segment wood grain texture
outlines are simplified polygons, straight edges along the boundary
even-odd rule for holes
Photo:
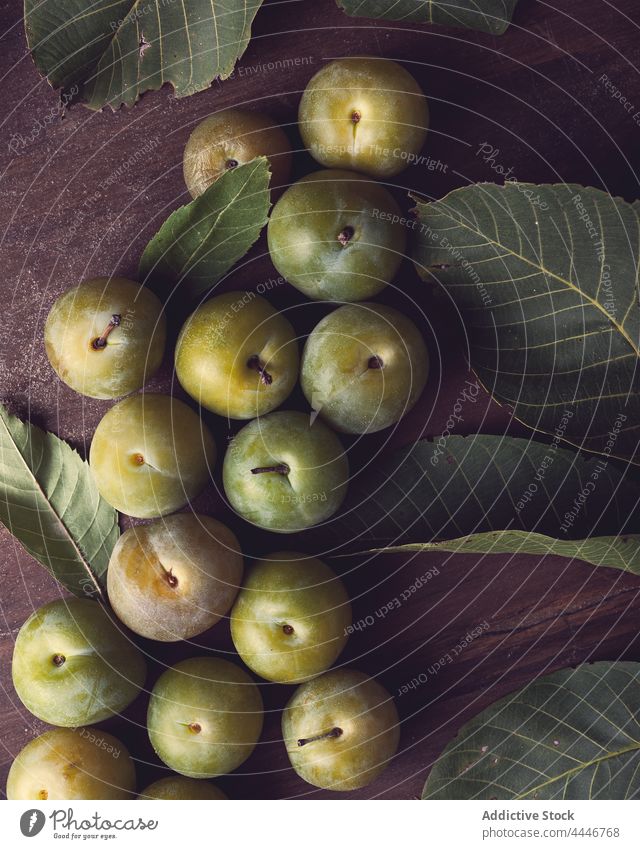
[[[74,106],[61,119],[54,92],[40,79],[26,50],[19,2],[0,1],[0,53],[5,94],[0,149],[0,246],[3,304],[0,364],[1,397],[14,412],[58,433],[85,454],[94,428],[110,403],[81,398],[55,379],[42,347],[43,322],[56,296],[85,277],[113,273],[134,277],[143,246],[169,213],[188,199],[182,179],[182,149],[193,126],[210,112],[236,104],[268,111],[282,123],[296,148],[301,146],[295,126],[297,102],[309,78],[327,58],[370,53],[404,61],[430,97],[432,127],[425,152],[430,159],[400,174],[392,189],[403,209],[408,210],[407,189],[435,199],[471,181],[500,181],[499,168],[525,181],[565,181],[597,186],[632,200],[640,196],[637,168],[640,163],[640,15],[636,0],[549,0],[519,0],[512,26],[502,38],[442,29],[348,19],[331,0],[268,1],[257,16],[252,42],[231,79],[189,99],[175,100],[169,88],[144,96],[134,109],[97,113]],[[374,624],[353,634],[342,661],[375,675],[397,696],[402,723],[401,752],[376,784],[350,797],[417,798],[431,763],[464,720],[540,673],[594,659],[640,659],[637,621],[640,578],[552,557],[434,553],[337,560],[354,600],[354,619],[373,617]],[[441,434],[468,375],[465,334],[447,297],[421,283],[406,262],[394,289],[380,299],[421,317],[433,364],[430,383],[420,403],[395,431],[373,436],[352,445],[353,468],[377,449],[387,451],[421,437]],[[60,591],[3,529],[0,533],[0,742],[0,789],[13,757],[43,727],[20,706],[11,684],[10,665],[14,636],[28,614]],[[268,715],[263,742],[239,772],[219,782],[230,797],[331,797],[301,782],[289,767],[279,736],[279,711],[293,690],[266,683],[262,688]],[[304,335],[327,310],[326,306],[308,303],[287,284],[278,283],[263,238],[220,288],[252,288],[263,282],[274,305],[290,309],[298,332]],[[140,787],[163,774],[144,730],[145,695],[126,714],[103,725],[123,739],[137,758]],[[226,622],[189,644],[159,648],[143,644],[152,657],[148,686],[167,663],[208,650],[233,652]],[[249,557],[282,547],[283,540],[250,529],[225,511],[217,480],[194,506],[231,523]],[[527,433],[486,397],[467,405],[456,433]],[[170,357],[149,388],[175,392]],[[394,599],[429,569],[434,576],[406,602],[395,606]],[[314,168],[312,160],[301,150],[296,157],[296,177]],[[210,418],[220,445],[229,437],[226,423]],[[498,151],[488,162],[476,154],[484,142]],[[287,406],[305,408],[299,392]],[[391,602],[391,610],[382,617],[376,612]],[[611,85],[627,100],[613,98]]]

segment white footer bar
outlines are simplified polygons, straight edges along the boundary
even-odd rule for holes
[[[293,800],[289,801],[153,802],[0,802],[0,831],[3,847],[29,846],[33,849],[52,846],[109,845],[122,849],[167,846],[174,849],[244,845],[270,849],[346,849],[351,846],[369,849],[384,849],[401,844],[438,849],[490,849],[497,846],[506,849],[565,846],[601,849],[638,849],[640,845],[640,810],[638,801],[524,802],[318,801]]]

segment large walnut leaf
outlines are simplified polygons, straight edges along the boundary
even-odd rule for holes
[[[636,799],[640,797],[640,664],[629,662],[598,662],[556,672],[533,682],[522,690],[499,701],[479,714],[462,728],[455,739],[448,745],[431,770],[423,791],[423,799],[574,799]]]
[[[518,0],[426,0],[359,0],[337,0],[339,6],[348,14],[352,16],[429,24],[439,24],[447,26],[467,28],[500,35],[507,29]]]
[[[419,220],[414,258],[421,277],[439,281],[455,304],[467,329],[471,366],[497,401],[513,410],[514,416],[535,430],[556,436],[584,449],[638,463],[640,428],[640,287],[640,205],[626,203],[599,190],[572,185],[536,185],[508,183],[504,186],[483,184],[457,189],[440,201],[416,204]]]
[[[270,203],[269,186],[270,174],[266,157],[260,157],[226,172],[199,197],[172,213],[145,248],[139,266],[139,278],[165,301],[171,300],[171,313],[192,308],[197,299],[210,290],[231,267],[245,254],[258,238],[267,220]]]
[[[376,549],[378,553],[428,552],[449,552],[455,554],[468,554],[491,555],[502,554],[525,555],[539,555],[541,559],[547,556],[558,556],[572,560],[579,560],[594,566],[605,566],[640,575],[640,535],[611,536],[593,537],[581,540],[558,539],[533,532],[503,530],[472,534],[454,539],[427,543],[413,543]]]
[[[640,529],[640,484],[635,476],[624,474],[612,462],[578,454],[555,443],[549,445],[519,438],[478,434],[466,437],[450,436],[444,444],[423,440],[380,459],[352,480],[345,505],[339,515],[319,532],[324,542],[330,538],[348,549],[415,543],[428,543],[496,531],[535,532],[558,540],[581,540],[591,537],[635,533]]]
[[[207,88],[214,79],[228,77],[247,46],[251,32],[251,24],[263,0],[114,0],[25,0],[25,26],[28,44],[37,67],[55,88],[78,93],[90,108],[99,109],[107,105],[116,108],[122,104],[132,105],[144,91],[160,88],[166,81],[173,84],[178,98]]]
[[[87,463],[66,443],[54,435],[22,421],[0,406],[0,520],[34,558],[44,565],[61,584],[76,595],[102,598],[103,582],[111,552],[119,536],[117,512],[100,497]]]

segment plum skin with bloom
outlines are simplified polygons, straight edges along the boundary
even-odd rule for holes
[[[151,523],[130,528],[118,539],[111,556],[107,573],[107,589],[110,602],[116,615],[134,632],[149,639],[168,642],[192,638],[213,626],[229,611],[239,590],[243,571],[243,560],[237,538],[229,528],[211,517],[194,514],[177,514]]]
[[[282,533],[290,533],[317,525],[332,516],[341,505],[346,494],[349,472],[347,457],[338,437],[320,421],[311,422],[307,414],[290,411],[278,411],[251,422],[239,431],[228,446],[223,465],[223,484],[226,495],[232,507],[246,520],[260,527]]]
[[[372,303],[344,305],[323,318],[310,334],[304,347],[301,370],[301,385],[306,398],[323,420],[338,431],[352,434],[371,433],[388,427],[398,421],[415,405],[428,380],[429,360],[427,347],[416,325],[403,314],[393,308]]]
[[[298,775],[312,785],[336,791],[351,791],[367,786],[380,775],[396,752],[399,744],[399,719],[392,697],[378,682],[362,673],[349,669],[332,670],[301,685],[292,696],[282,715],[282,734],[291,763]]]
[[[146,665],[142,654],[99,603],[90,599],[64,598],[48,603],[33,613],[22,626],[16,639],[12,664],[12,678],[17,695],[30,712],[43,721],[53,725],[71,727],[93,724],[121,712],[135,699],[143,686],[146,674]]]
[[[104,499],[122,513],[138,518],[156,518],[178,510],[199,494],[209,480],[209,472],[215,462],[216,450],[213,437],[198,415],[183,402],[169,396],[152,393],[146,393],[127,398],[114,405],[101,420],[94,434],[90,450],[90,466],[97,486]]]
[[[284,551],[271,554],[251,566],[231,613],[231,633],[236,650],[246,665],[262,678],[279,683],[296,683],[304,681],[324,672],[334,663],[346,644],[348,628],[351,624],[351,605],[344,585],[332,570],[320,560],[295,552]]]
[[[240,109],[227,109],[209,116],[199,123],[192,132],[185,147],[183,162],[183,172],[186,185],[193,198],[198,197],[223,174],[260,156],[267,156],[272,173],[271,186],[278,188],[287,184],[291,173],[292,157],[290,144],[284,131],[267,116],[261,113]]]
[[[273,308],[267,300],[251,292],[229,292],[211,299],[197,309],[186,321],[178,338],[175,355],[176,375],[186,392],[205,408],[219,415],[234,419],[250,419],[267,413],[279,406],[290,395],[298,378],[299,366],[298,348],[294,331],[287,319]]]
[[[157,681],[152,691],[147,714],[147,728],[152,746],[162,761],[174,771],[191,778],[210,778],[230,772],[242,764],[251,754],[260,737],[263,723],[263,703],[258,687],[241,667],[222,659],[210,657],[196,657],[181,662],[166,670]]]
[[[311,299],[348,302],[365,300],[378,294],[393,280],[405,253],[406,233],[401,223],[401,211],[391,194],[382,186],[360,174],[342,170],[323,170],[307,175],[290,187],[277,202],[270,217],[267,233],[269,251],[274,265],[284,278]]]
[[[316,73],[305,89],[299,107],[299,127],[303,141],[313,157],[325,167],[355,169],[382,180],[399,174],[410,161],[415,161],[424,144],[429,123],[429,113],[427,101],[422,90],[412,75],[396,62],[372,57],[347,57],[328,63]]]
[[[106,800],[131,799],[135,791],[136,781],[134,764],[125,746],[113,736],[102,730],[82,728],[57,728],[46,732],[28,743],[16,757],[10,769],[7,781],[7,800]]]
[[[181,775],[171,775],[158,780],[145,788],[139,795],[138,799],[153,800],[224,800],[228,798],[220,789],[208,781],[189,778]]]
[[[62,294],[53,305],[46,320],[44,333],[45,347],[49,361],[62,381],[81,394],[98,399],[114,399],[138,390],[159,369],[165,348],[166,324],[161,302],[148,288],[128,279],[100,277],[88,280]]]

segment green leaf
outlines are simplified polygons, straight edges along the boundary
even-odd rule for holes
[[[640,234],[640,204],[629,204],[598,190],[572,185],[539,185],[508,183],[504,186],[485,184],[458,189],[440,201],[416,204],[419,220],[414,257],[419,274],[425,279],[438,279],[460,312],[468,334],[471,364],[479,378],[496,400],[512,409],[515,417],[535,431],[558,435],[567,442],[593,452],[637,462],[640,431],[640,311],[639,300]]]
[[[629,662],[598,662],[560,671],[533,682],[519,692],[499,701],[467,723],[444,751],[431,771],[423,791],[423,799],[631,799],[640,797],[640,664]]]
[[[387,545],[457,538],[492,531],[527,531],[567,540],[632,532],[640,527],[640,482],[622,474],[612,463],[598,458],[587,458],[552,443],[548,445],[520,438],[475,435],[470,437],[453,436],[435,443],[424,440],[377,461],[352,481],[346,505],[337,519],[323,530],[350,544],[377,543]]]
[[[511,21],[518,0],[427,0],[351,0],[337,0],[338,6],[351,16],[429,24],[439,24],[447,26],[467,28],[495,34],[503,34]]]
[[[270,174],[266,157],[261,157],[225,173],[200,196],[171,215],[147,246],[141,259],[139,270],[140,279],[148,285],[165,301],[174,296],[181,303],[188,304],[206,292],[245,254],[258,238],[266,223],[270,204],[269,189]]]
[[[132,105],[144,91],[158,89],[166,82],[172,83],[178,98],[206,89],[216,77],[227,78],[249,43],[252,22],[263,0],[101,0],[25,0],[25,26],[28,45],[38,69],[54,87],[78,93],[90,108],[99,109],[107,105],[116,108],[122,104]]]
[[[605,566],[640,575],[640,535],[594,537],[582,540],[560,540],[537,533],[518,531],[495,531],[464,536],[456,539],[429,543],[415,543],[376,549],[380,553],[429,552],[444,551],[459,554],[494,554],[538,555],[542,557],[553,555],[580,560],[595,566]]]
[[[34,558],[41,562],[63,586],[76,595],[103,598],[103,581],[111,552],[119,536],[117,512],[99,496],[88,465],[69,445],[54,435],[22,421],[0,406],[0,520]]]

